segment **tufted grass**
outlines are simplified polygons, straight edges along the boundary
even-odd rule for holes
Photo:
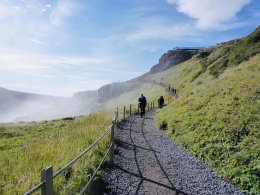
[[[45,121],[37,123],[11,124],[4,124],[0,125],[0,194],[23,194],[40,181],[40,173],[42,169],[49,166],[53,166],[54,173],[78,155],[101,135],[111,124],[112,115],[105,113],[97,113],[86,116],[49,121]],[[91,174],[103,157],[109,144],[109,133],[90,153],[77,162],[63,174],[54,179],[55,190],[56,194],[72,194],[80,191],[87,182]]]
[[[174,71],[176,75],[169,81],[179,89],[181,94],[179,100],[173,102],[168,106],[157,112],[155,119],[158,129],[163,123],[167,123],[167,134],[184,147],[194,155],[201,159],[227,180],[233,183],[239,188],[248,194],[260,194],[260,188],[259,172],[260,168],[260,103],[260,55],[256,55],[248,60],[243,62],[236,66],[226,68],[225,71],[216,78],[211,74],[210,69],[199,75],[196,79],[192,79],[202,67],[196,58],[162,74],[169,74]]]

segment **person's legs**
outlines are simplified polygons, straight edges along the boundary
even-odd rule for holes
[[[141,107],[141,117],[144,116],[145,116],[145,107]]]

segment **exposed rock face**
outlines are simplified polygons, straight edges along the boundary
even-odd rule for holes
[[[159,63],[155,65],[151,68],[150,73],[155,73],[164,71],[180,63],[190,59],[193,55],[197,54],[199,51],[203,49],[204,48],[174,48],[173,50],[169,50],[168,52],[163,54],[159,60]]]
[[[199,53],[196,57],[198,58],[196,59],[203,59],[209,56],[212,51],[213,50],[209,50],[200,52]]]

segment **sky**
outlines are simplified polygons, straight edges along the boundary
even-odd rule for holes
[[[58,96],[70,97],[74,92],[97,89],[103,85],[112,82],[125,81],[138,76],[150,70],[153,65],[157,64],[161,55],[174,47],[207,47],[222,42],[248,35],[260,24],[260,0],[0,0],[0,86],[12,90]]]

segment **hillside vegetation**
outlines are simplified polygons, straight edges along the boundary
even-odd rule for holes
[[[111,124],[112,115],[104,113],[97,113],[84,117],[68,118],[52,121],[48,121],[37,123],[13,124],[4,124],[0,125],[0,194],[22,194],[35,185],[39,183],[41,170],[49,166],[53,166],[54,173],[73,159],[98,138]],[[54,179],[55,194],[72,194],[81,190],[87,182],[91,174],[103,157],[109,145],[109,133],[102,142],[95,147],[92,151],[77,162],[63,174]]]
[[[210,48],[206,50],[208,56],[201,58],[199,53],[190,60],[183,63],[164,72],[153,75],[150,79],[159,81],[161,77],[168,83],[177,88],[179,91],[180,98],[157,112],[155,119],[158,127],[167,127],[167,134],[193,154],[203,160],[226,179],[237,185],[238,188],[249,194],[260,194],[260,188],[260,98],[260,53],[260,28],[257,28],[255,32],[245,38],[229,42]]]
[[[15,124],[8,124],[0,125],[0,194],[22,194],[39,182],[40,170],[53,164],[55,172],[75,157],[88,146],[96,140],[111,123],[112,112],[118,108],[122,118],[123,107],[127,106],[126,111],[129,112],[129,104],[133,105],[132,111],[136,111],[138,98],[142,92],[147,98],[148,103],[154,102],[157,106],[157,99],[163,94],[166,105],[163,109],[158,110],[155,117],[156,125],[162,129],[180,145],[202,160],[226,179],[248,194],[260,194],[260,121],[260,28],[257,28],[252,34],[247,37],[217,45],[202,51],[191,59],[162,72],[154,73],[150,72],[124,83],[108,85],[98,92],[78,94],[78,99],[83,100],[90,95],[94,100],[98,94],[111,93],[101,101],[93,104],[100,112],[89,116],[63,119],[37,123]],[[94,168],[100,161],[108,146],[109,135],[105,140],[64,174],[55,179],[55,193],[60,194],[71,194],[79,191],[87,181]],[[177,89],[179,96],[178,100],[172,97],[159,85],[155,85],[153,81],[166,83]],[[115,92],[119,85],[120,93]]]
[[[191,59],[165,71],[153,74],[149,73],[135,79],[140,84],[140,86],[109,101],[103,105],[107,108],[114,109],[121,104],[121,106],[131,103],[136,103],[140,92],[144,93],[149,101],[154,100],[156,104],[160,95],[165,96],[167,105],[162,109],[158,110],[156,114],[155,119],[158,128],[167,129],[166,133],[182,146],[194,155],[201,159],[212,168],[226,179],[234,184],[243,191],[249,194],[260,194],[260,140],[260,99],[260,27],[247,37],[220,44],[202,51]],[[150,84],[144,81],[154,81],[167,83],[178,90],[179,98],[177,99],[170,97],[161,86]]]

